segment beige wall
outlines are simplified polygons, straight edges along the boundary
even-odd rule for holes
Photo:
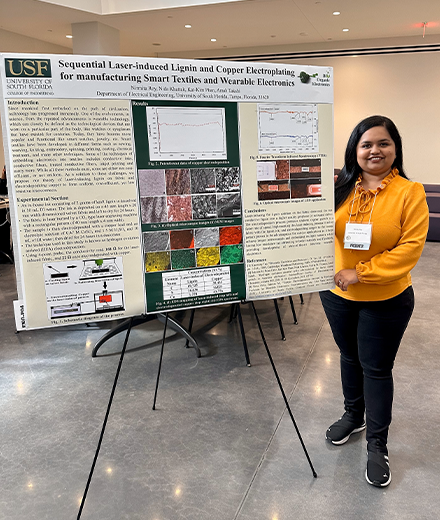
[[[440,183],[440,163],[439,159],[440,143],[440,53],[419,53],[415,54],[388,55],[298,60],[294,62],[330,66],[334,68],[334,87],[335,167],[343,167],[346,142],[353,128],[364,117],[375,114],[385,115],[393,120],[401,133],[404,147],[404,165],[409,178],[425,183]]]

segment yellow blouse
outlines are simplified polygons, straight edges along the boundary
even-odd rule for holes
[[[388,299],[398,295],[411,285],[410,271],[416,264],[423,250],[429,223],[429,213],[424,189],[422,184],[410,181],[398,175],[398,170],[394,169],[382,182],[381,186],[375,190],[365,190],[358,179],[355,188],[347,199],[337,210],[335,216],[335,262],[336,272],[342,269],[355,269],[360,282],[348,286],[346,293],[337,287],[332,292],[346,299],[361,301],[376,301]],[[356,250],[344,249],[344,238],[345,226],[348,221],[368,223],[371,213],[372,239],[369,250]]]

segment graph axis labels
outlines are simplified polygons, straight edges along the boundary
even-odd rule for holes
[[[258,107],[258,131],[259,153],[288,153],[319,152],[318,127],[318,110],[316,105],[284,104],[260,104]]]
[[[146,110],[150,161],[198,160],[227,160],[226,131],[225,107],[164,107],[148,106]]]

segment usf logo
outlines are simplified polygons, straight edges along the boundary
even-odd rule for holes
[[[35,78],[52,77],[51,70],[50,60],[28,59],[5,59],[5,65],[6,77],[33,77]]]

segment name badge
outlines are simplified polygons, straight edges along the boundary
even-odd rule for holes
[[[344,249],[369,250],[371,243],[372,227],[372,223],[350,223],[350,222],[346,224],[344,239]]]

